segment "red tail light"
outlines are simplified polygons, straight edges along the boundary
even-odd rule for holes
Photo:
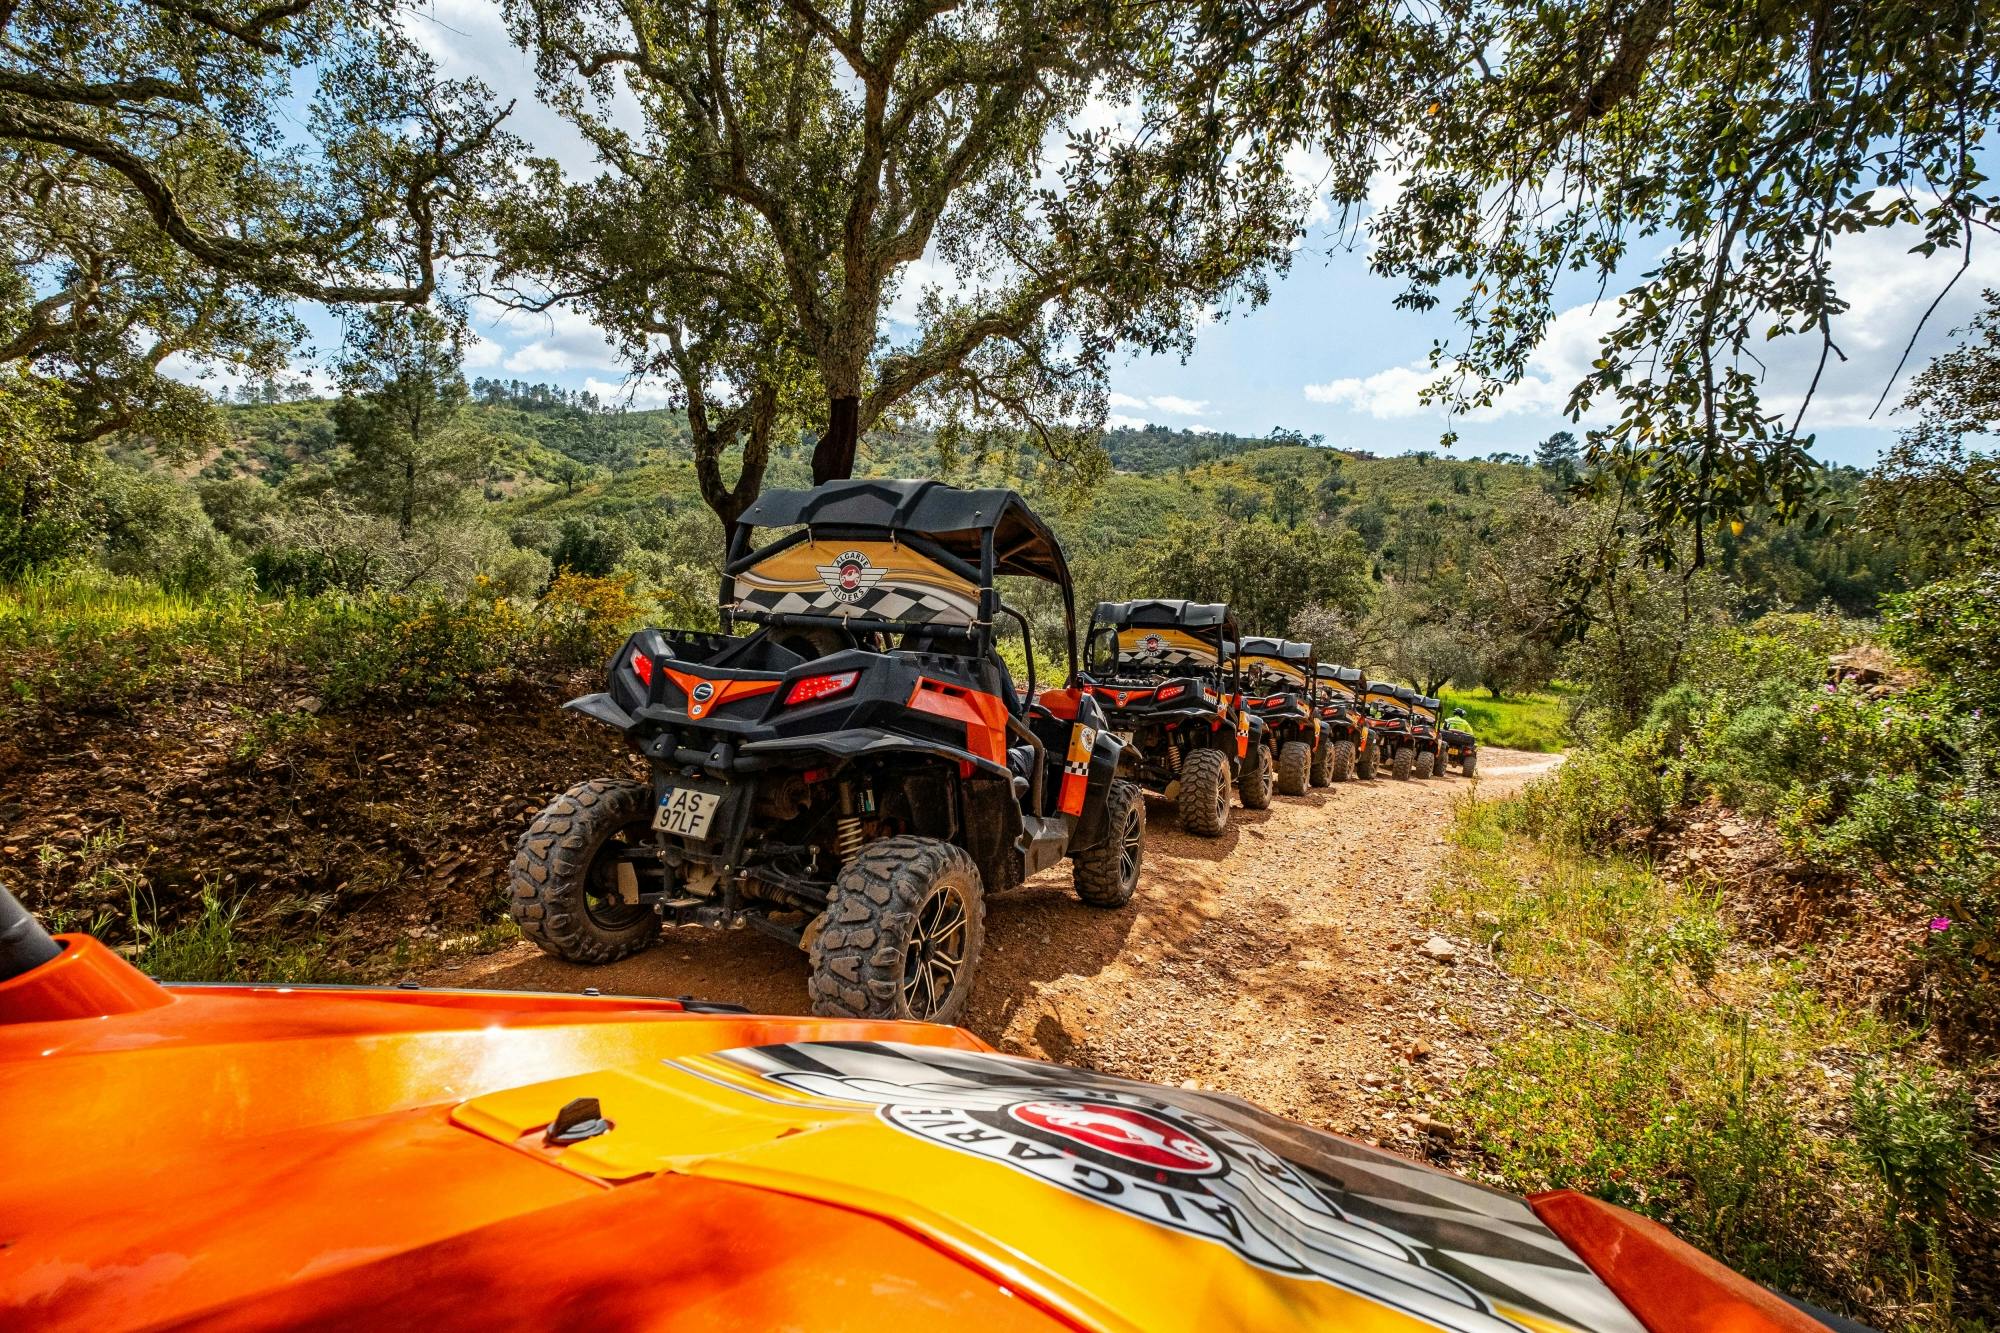
[[[1159,701],[1166,701],[1177,697],[1185,692],[1185,686],[1177,684],[1163,686],[1158,691],[1156,697]]]
[[[653,681],[654,669],[652,660],[644,654],[635,652],[630,661],[630,668],[637,679],[650,689]]]
[[[847,671],[803,678],[794,683],[783,701],[788,706],[818,701],[838,695],[851,689],[858,678],[858,671]]]

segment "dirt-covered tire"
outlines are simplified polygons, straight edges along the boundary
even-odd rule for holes
[[[1425,750],[1416,754],[1414,760],[1414,776],[1419,779],[1426,779],[1431,778],[1435,761],[1433,752]]]
[[[1398,781],[1407,780],[1411,777],[1414,765],[1414,750],[1405,746],[1396,750],[1391,761],[1391,774]]]
[[[937,839],[899,835],[868,844],[842,869],[832,888],[823,926],[811,942],[809,989],[815,1015],[956,1023],[967,1010],[983,941],[984,891],[978,868],[966,850]]]
[[[1227,759],[1221,750],[1204,748],[1192,751],[1185,757],[1179,776],[1177,803],[1181,827],[1189,833],[1209,837],[1220,836],[1227,827],[1229,812],[1229,779]]]
[[[1107,840],[1095,847],[1079,853],[1072,858],[1074,887],[1079,898],[1088,905],[1113,909],[1128,904],[1137,886],[1142,861],[1145,826],[1145,805],[1141,788],[1127,780],[1113,780],[1106,795]]]
[[[1357,772],[1356,746],[1349,740],[1338,740],[1326,747],[1329,754],[1329,781],[1333,783],[1345,782]]]
[[[1372,746],[1358,755],[1355,766],[1355,774],[1358,779],[1364,781],[1374,780],[1376,770],[1376,756],[1378,747]]]
[[[1311,745],[1303,741],[1290,741],[1283,744],[1279,753],[1276,770],[1276,786],[1279,793],[1294,797],[1306,795],[1314,756]]]
[[[1468,777],[1475,776],[1477,763],[1477,749],[1468,749],[1465,753],[1461,766],[1463,774]]]
[[[1239,799],[1244,808],[1250,810],[1265,810],[1271,803],[1274,783],[1272,754],[1267,746],[1253,741],[1242,763],[1239,785]]]
[[[519,840],[509,873],[509,910],[524,936],[552,955],[574,963],[604,964],[638,953],[657,939],[661,920],[650,907],[622,902],[616,885],[616,850],[649,837],[653,795],[646,783],[617,779],[598,779],[576,784],[544,809]]]
[[[1312,787],[1321,788],[1329,786],[1334,780],[1332,773],[1335,743],[1329,738],[1322,737],[1320,743],[1313,749],[1309,773],[1309,782]]]

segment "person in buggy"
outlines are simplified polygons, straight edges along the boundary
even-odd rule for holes
[[[1071,582],[1058,540],[1014,491],[957,489],[934,481],[841,480],[806,490],[766,491],[731,527],[721,593],[722,633],[647,627],[632,635],[612,658],[607,688],[566,705],[623,732],[651,770],[647,779],[592,778],[555,799],[522,836],[511,871],[511,911],[527,939],[569,962],[605,963],[649,946],[663,923],[760,929],[807,952],[815,1013],[950,1022],[965,1014],[982,949],[985,899],[1068,857],[1079,898],[1109,908],[1129,901],[1140,874],[1145,813],[1139,788],[1116,777],[1123,746],[1076,678],[1077,639]],[[1067,663],[1064,685],[1041,690],[1028,622],[1002,599],[996,579],[1010,575],[1048,582],[1062,593]],[[1028,679],[1018,686],[996,650],[1003,625],[1019,631]]]

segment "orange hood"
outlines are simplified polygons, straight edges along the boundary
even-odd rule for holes
[[[866,1330],[1452,1329],[1487,1333],[1641,1329],[1608,1284],[1523,1201],[1270,1116],[1241,1102],[997,1055],[959,1029],[699,1012],[672,1001],[492,993],[249,987],[152,987],[90,940],[66,936],[67,1000],[36,1005],[30,975],[0,985],[0,1113],[11,1130],[0,1153],[0,1325],[12,1327],[543,1327]],[[545,1132],[562,1108],[584,1097],[599,1104],[595,1136],[551,1147]],[[92,1014],[77,1011],[91,972],[122,979]],[[1801,1328],[1739,1319],[1671,1327]]]

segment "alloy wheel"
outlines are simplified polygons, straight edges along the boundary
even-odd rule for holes
[[[916,927],[906,950],[903,987],[904,1006],[913,1018],[929,1018],[947,1003],[959,981],[967,950],[969,924],[963,897],[955,884],[938,884],[918,912]]]

